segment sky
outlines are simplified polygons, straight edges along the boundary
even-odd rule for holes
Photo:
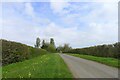
[[[118,3],[116,2],[76,2],[64,1],[62,0],[62,2],[56,2],[52,1],[46,2],[4,2],[0,5],[2,5],[2,13],[0,13],[0,24],[2,24],[2,26],[0,29],[1,32],[2,30],[2,39],[6,39],[8,40],[20,42],[31,46],[34,46],[36,38],[38,37],[42,40],[44,39],[48,42],[50,38],[54,38],[56,46],[61,45],[65,43],[67,43],[74,48],[80,48],[97,45],[106,44],[116,43],[118,40]]]

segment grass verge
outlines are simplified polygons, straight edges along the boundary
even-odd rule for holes
[[[3,72],[3,78],[71,78],[73,77],[69,70],[67,66],[59,55],[60,54],[54,53],[49,53],[51,54],[42,55],[44,56],[39,56],[35,58],[21,62],[15,63],[5,66],[2,68]]]
[[[120,68],[120,64],[119,66],[118,61],[120,61],[120,60],[113,58],[111,58],[99,57],[87,55],[77,54],[71,54],[67,53],[70,55],[82,58],[94,61],[104,64],[108,65],[113,67]]]

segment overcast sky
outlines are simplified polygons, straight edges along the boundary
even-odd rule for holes
[[[84,47],[102,44],[114,43],[118,41],[118,3],[116,2],[67,2],[61,1],[63,2],[13,2],[7,2],[2,4],[2,17],[0,14],[0,21],[3,25],[2,30],[2,38],[5,39],[20,42],[29,45],[34,46],[36,37],[40,37],[41,40],[45,39],[45,40],[49,41],[49,38],[54,38],[56,45],[61,45],[65,43],[69,43],[72,47],[76,48],[77,47]]]

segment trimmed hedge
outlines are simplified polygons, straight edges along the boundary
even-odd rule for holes
[[[33,47],[25,45],[26,44],[22,44],[17,42],[9,41],[1,39],[0,41],[2,41],[2,65],[5,65],[18,62],[23,61],[27,59],[29,59],[37,56],[44,53],[46,53],[48,52],[42,49],[33,48]]]
[[[107,45],[100,45],[91,47],[83,48],[72,49],[66,52],[63,53],[73,53],[74,55],[74,53],[78,54],[82,54],[95,56],[102,57],[109,57],[116,58],[120,58],[120,42],[118,43]]]

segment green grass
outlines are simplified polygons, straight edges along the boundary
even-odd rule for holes
[[[1,80],[2,76],[2,67],[0,67],[0,80]]]
[[[118,59],[112,58],[99,57],[87,55],[77,54],[68,54],[70,55],[82,58],[94,61],[104,64],[108,65],[113,67],[120,68],[120,65],[118,65]],[[120,61],[120,60],[119,59],[119,61]]]
[[[5,66],[2,68],[3,72],[3,78],[71,78],[73,77],[67,66],[59,55],[60,54],[54,53],[50,53],[42,56],[39,56],[35,58],[21,62],[16,63]]]
[[[40,56],[47,54],[48,52],[46,50],[37,48],[30,47],[29,50],[30,48],[30,52],[29,59],[31,59],[37,56],[39,56],[42,55]]]

